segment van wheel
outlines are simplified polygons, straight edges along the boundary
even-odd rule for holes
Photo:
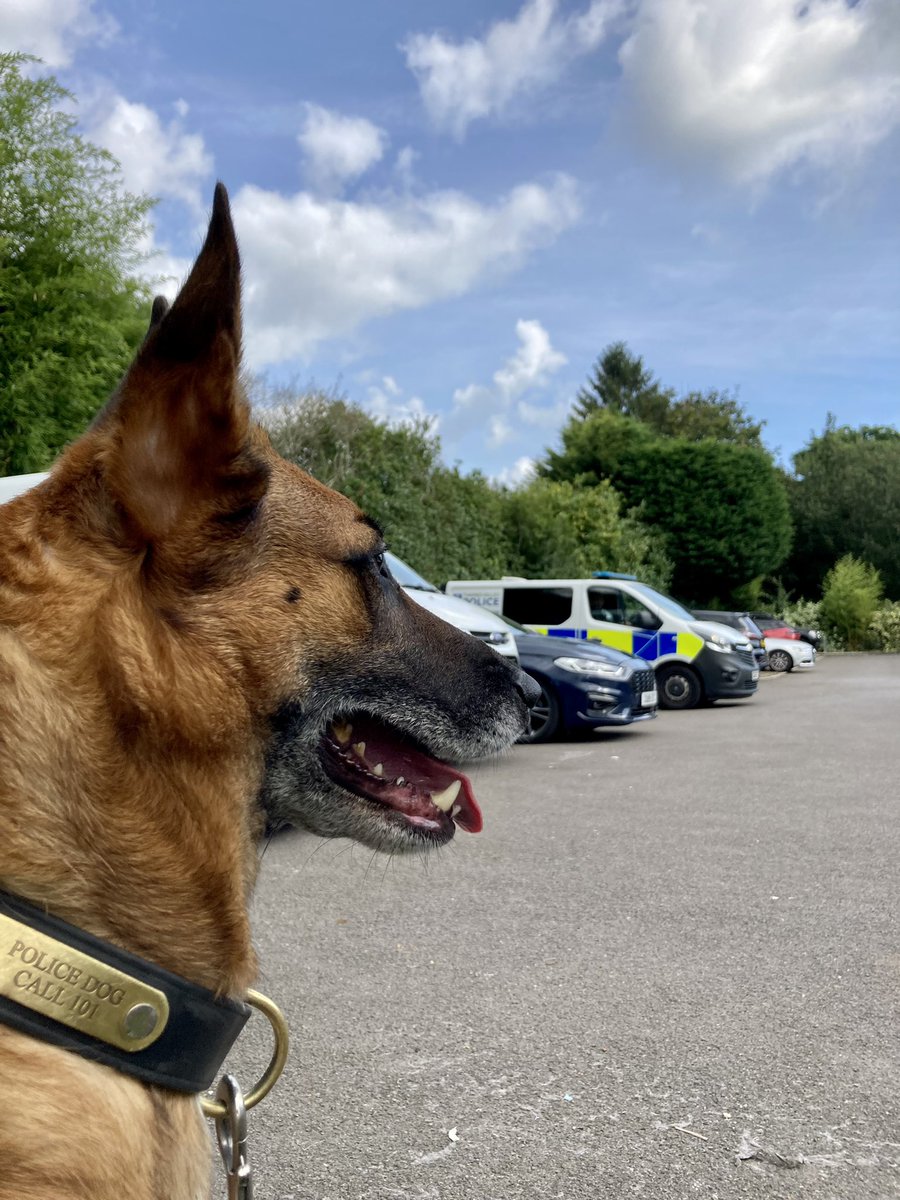
[[[703,688],[700,680],[692,668],[679,664],[673,664],[656,669],[656,674],[661,706],[668,709],[690,709],[696,707],[703,697]]]
[[[532,675],[541,688],[540,697],[530,711],[530,729],[518,739],[520,743],[534,744],[551,740],[558,732],[560,720],[559,702],[552,688]]]
[[[777,649],[769,652],[769,670],[776,672],[786,672],[791,670],[793,666],[793,661],[789,653],[781,649]]]

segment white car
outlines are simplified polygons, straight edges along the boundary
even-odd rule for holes
[[[816,658],[816,652],[812,645],[800,639],[791,639],[772,637],[765,635],[765,646],[768,657],[768,666],[770,671],[777,672],[785,672],[796,668],[810,668],[814,666]]]
[[[484,641],[502,656],[519,661],[517,644],[509,628],[499,617],[479,606],[443,593],[393,554],[387,551],[384,558],[395,579],[411,599],[448,623]]]

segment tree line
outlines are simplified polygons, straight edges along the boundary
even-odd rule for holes
[[[535,478],[516,488],[498,487],[483,475],[444,464],[439,440],[423,422],[391,427],[335,392],[250,381],[251,395],[280,452],[358,502],[389,530],[394,551],[439,585],[450,577],[581,576],[599,568],[633,573],[697,606],[747,607],[799,597],[817,600],[825,584],[846,586],[880,612],[884,597],[900,602],[900,433],[892,427],[839,427],[832,418],[794,457],[792,472],[780,467],[762,441],[763,427],[727,389],[679,394],[663,384],[625,343],[616,341],[597,357],[553,446],[538,459]],[[81,137],[63,104],[71,98],[52,77],[33,77],[29,59],[0,54],[0,474],[40,471],[89,422],[119,378],[146,328],[150,292],[136,273],[153,200],[127,192],[116,160]]]

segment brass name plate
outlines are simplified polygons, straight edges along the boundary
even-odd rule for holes
[[[165,993],[0,912],[0,994],[33,1011],[120,1049],[136,1052],[154,1043],[165,1029],[170,1013]]]

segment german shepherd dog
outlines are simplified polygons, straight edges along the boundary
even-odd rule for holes
[[[77,927],[225,996],[242,997],[257,973],[246,910],[257,867],[257,838],[264,821],[291,821],[325,836],[348,836],[383,850],[439,845],[482,822],[467,779],[447,762],[476,758],[508,746],[524,731],[532,682],[475,638],[457,631],[409,601],[384,566],[382,532],[357,506],[277,456],[250,414],[240,383],[240,261],[224,188],[219,184],[205,245],[172,308],[157,301],[149,332],[120,386],[90,429],[64,453],[45,482],[2,508],[0,526],[0,887]],[[208,1195],[210,1151],[197,1097],[155,1087],[0,1024],[0,1199],[9,1200],[197,1200]]]

